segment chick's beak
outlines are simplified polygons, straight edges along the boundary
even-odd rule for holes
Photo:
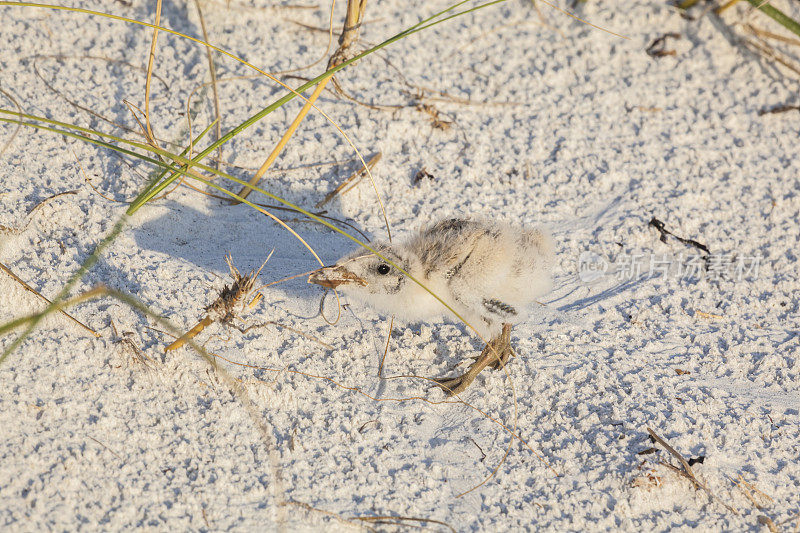
[[[329,289],[334,289],[343,284],[358,284],[363,286],[367,285],[367,281],[339,265],[334,266],[324,267],[311,273],[308,278],[308,282],[316,284]]]

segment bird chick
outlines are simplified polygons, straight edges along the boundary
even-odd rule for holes
[[[544,232],[484,220],[452,218],[440,221],[423,229],[404,243],[398,244],[373,243],[372,247],[430,289],[484,337],[492,339],[472,366],[461,376],[434,380],[450,395],[462,392],[486,366],[502,368],[513,353],[510,344],[511,325],[525,318],[525,307],[550,289],[554,248],[551,240]],[[410,321],[420,321],[443,317],[455,318],[452,312],[426,290],[376,254],[360,249],[344,257],[331,266],[321,268],[310,275],[307,281],[332,289],[339,289],[349,297],[363,302],[382,312]]]

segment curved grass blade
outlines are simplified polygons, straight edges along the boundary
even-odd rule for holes
[[[800,23],[790,17],[780,10],[771,5],[768,1],[760,0],[747,0],[750,4],[795,34],[800,36]]]

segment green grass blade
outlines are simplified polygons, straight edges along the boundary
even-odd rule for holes
[[[465,3],[465,0],[441,11],[413,26],[393,36],[381,43],[332,68],[288,93],[232,129],[197,155],[192,161],[200,161],[223,144],[227,142],[242,131],[254,124],[272,112],[294,99],[296,95],[302,93],[350,65],[363,58],[401,39],[451,19],[506,1],[507,0],[494,0],[455,14],[436,20],[435,19]],[[126,213],[131,214],[135,213],[140,207],[167,187],[176,179],[177,175],[173,174],[156,187],[134,199]]]
[[[799,23],[787,15],[764,0],[747,0],[750,4],[761,11],[768,16],[772,18],[787,29],[800,37],[800,23]]]

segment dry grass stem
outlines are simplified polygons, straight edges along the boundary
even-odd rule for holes
[[[145,109],[146,131],[146,135],[150,142],[155,143],[155,141],[151,126],[150,117],[150,89],[157,42],[158,30],[160,23],[162,0],[157,0],[153,32],[153,36],[149,55],[145,86]]]
[[[209,68],[213,98],[214,110],[216,122],[215,129],[215,140],[219,140],[222,136],[221,127],[221,121],[220,102],[218,93],[216,67],[214,61],[213,52],[211,48],[206,47],[206,51]],[[205,20],[199,0],[195,0],[195,4],[201,24],[201,29],[203,34],[203,38],[207,43],[209,40]],[[217,151],[216,167],[219,171],[219,162],[222,158],[222,146],[218,146]],[[190,118],[190,114],[187,113],[187,118]],[[191,151],[189,156],[191,159]]]
[[[14,131],[9,138],[3,145],[0,149],[0,158],[12,143],[18,134],[22,125],[21,121],[14,130]],[[0,88],[0,93],[7,97],[13,104],[17,109],[19,113],[22,113],[22,108],[12,94]]]
[[[740,0],[728,0],[727,2],[720,6],[714,9],[715,13],[718,15],[722,13],[726,10],[728,9],[738,2]]]
[[[258,183],[280,154],[299,126],[318,98],[331,78],[326,78],[320,82],[305,103],[296,117],[265,161],[255,174],[249,181],[249,185],[257,185]],[[243,186],[237,195],[243,199],[247,198],[253,189],[251,187]],[[229,201],[234,205],[241,203],[237,198]]]
[[[761,510],[767,505],[774,503],[774,500],[768,495],[760,490],[753,484],[746,481],[741,474],[738,474],[738,480],[735,480],[729,477],[728,478],[744,495],[753,505],[757,509]],[[766,504],[757,500],[756,496],[760,498],[766,502]]]
[[[20,284],[24,288],[28,291],[34,294],[51,306],[52,302],[36,290],[29,285],[10,270],[7,266],[0,262],[0,269],[10,276],[14,280]],[[62,309],[61,308],[60,313],[85,330],[97,338],[101,338],[101,335],[75,318],[71,315]]]
[[[23,224],[21,227],[12,228],[0,225],[0,234],[18,234],[24,232],[30,224],[36,211],[52,200],[59,197],[69,195],[74,195],[78,193],[77,189],[52,195],[42,200],[29,210],[25,217]]]
[[[332,512],[314,507],[304,502],[290,500],[279,503],[280,506],[288,506],[290,505],[300,507],[308,511],[323,514],[334,519],[343,524],[360,529],[366,529],[370,531],[375,531],[374,529],[354,521],[356,519],[349,519]]]
[[[399,397],[387,397],[379,398],[366,393],[359,387],[347,385],[327,376],[317,375],[302,371],[291,369],[286,366],[281,368],[267,367],[238,362],[214,353],[209,353],[210,356],[237,366],[279,374],[284,373],[299,375],[311,379],[326,381],[341,389],[356,393],[376,402],[396,402],[421,401],[430,405],[453,404],[461,404],[471,409],[508,433],[512,437],[518,440],[543,464],[558,477],[558,473],[549,462],[533,449],[528,442],[517,433],[516,428],[512,429],[501,421],[490,415],[480,408],[457,397],[452,397],[441,400],[431,400],[421,396]],[[414,379],[435,383],[432,379],[415,375],[397,375],[381,378],[386,380],[401,379]],[[257,379],[254,383],[270,383],[264,380]],[[490,477],[481,484],[486,482]]]
[[[764,515],[760,515],[757,519],[758,523],[767,527],[771,533],[778,533],[779,531],[778,527],[774,523],[770,517]]]
[[[710,319],[723,319],[724,317],[720,315],[709,313],[699,310],[695,310],[695,315],[703,318]]]
[[[98,195],[108,201],[115,203],[128,203],[129,200],[117,200],[108,196],[104,194],[96,187],[93,184],[89,178],[82,164],[73,150],[71,150],[81,172],[83,174],[85,183]]]
[[[38,58],[68,59],[71,56],[57,55],[38,55],[33,58],[33,65],[34,74],[40,79],[47,89],[72,106],[114,127],[127,132],[147,139],[147,136],[142,131],[126,126],[108,118],[94,110],[75,101],[59,90],[41,74],[38,68]],[[121,60],[116,60],[108,58],[93,56],[86,56],[84,57],[75,57],[75,59],[91,59],[104,60],[109,62],[122,64],[138,70],[146,70],[142,67],[136,66]],[[163,79],[157,78],[164,86],[167,91],[169,87]],[[164,139],[157,139],[163,143]]]
[[[800,67],[788,59],[760,38],[752,39],[743,38],[742,43],[748,48],[766,58],[770,59],[786,68],[800,77]]]
[[[750,32],[754,35],[759,37],[772,39],[791,45],[796,46],[800,46],[800,39],[787,37],[756,27],[751,24],[745,24],[744,27]]]
[[[330,350],[335,348],[331,345],[326,343],[314,336],[304,332],[296,328],[289,326],[277,321],[270,321],[265,323],[249,326],[245,328],[239,328],[239,331],[244,334],[252,330],[266,327],[271,325],[293,332],[310,340]]]
[[[322,92],[333,77],[328,77],[321,81],[307,100],[296,117],[273,150],[253,177],[249,181],[249,185],[256,185],[274,162],[297,129]],[[348,0],[348,9],[347,16],[340,40],[340,47],[331,57],[327,67],[331,68],[343,61],[345,51],[355,39],[366,4],[366,0]],[[237,194],[242,198],[247,198],[253,189],[245,186]],[[233,204],[241,203],[236,199]]]
[[[382,156],[382,152],[378,152],[367,161],[367,165],[362,167],[353,173],[333,190],[327,194],[323,199],[315,205],[315,208],[319,209],[332,200],[339,193],[345,194],[341,191],[350,184],[354,186],[366,175],[367,169],[373,169],[375,165],[379,162]]]
[[[449,524],[445,522],[437,520],[426,518],[387,515],[387,516],[354,517],[358,520],[368,522],[372,522],[383,525],[398,525],[408,527],[410,525],[403,523],[410,521],[424,523],[438,524],[444,526],[454,533],[456,533],[456,529]]]
[[[660,460],[660,464],[669,468],[675,472],[691,481],[694,486],[698,489],[703,489],[712,501],[716,501],[734,514],[739,514],[736,509],[722,501],[713,494],[706,484],[703,483],[697,478],[687,460],[661,437],[654,432],[651,428],[647,427],[647,431],[653,439],[663,447],[674,457],[681,463],[682,468],[678,468],[671,464]]]
[[[420,102],[415,105],[415,107],[418,111],[429,116],[433,128],[443,131],[448,131],[454,122],[453,120],[445,120],[441,118],[441,114],[446,114],[436,109],[433,105]]]
[[[87,437],[108,451],[113,455],[119,459],[122,463],[125,463],[124,459],[118,454],[106,445],[95,438],[89,435],[86,435]]]

